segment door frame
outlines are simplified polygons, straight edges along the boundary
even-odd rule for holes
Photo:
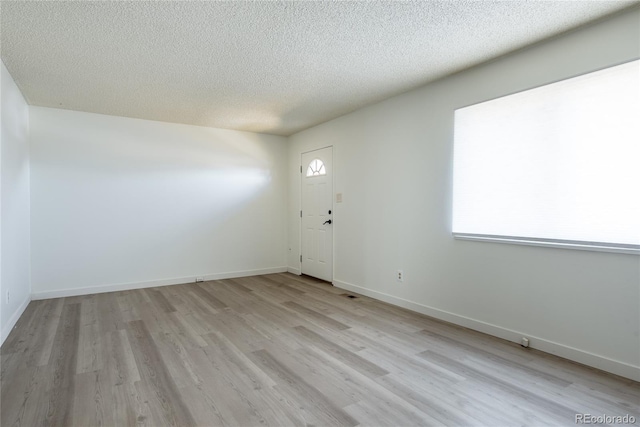
[[[299,163],[299,182],[300,186],[299,193],[299,207],[298,211],[302,213],[303,194],[302,196],[303,188],[303,181],[304,177],[302,161],[302,155],[329,148],[331,148],[331,175],[332,173],[331,182],[331,204],[332,218],[335,218],[335,204],[334,197],[335,199],[334,185],[335,187],[334,178],[334,145],[328,145],[323,147],[322,147],[300,152]],[[298,217],[299,225],[299,240],[298,244],[299,251],[298,258],[299,269],[300,275],[303,275],[302,268],[302,239],[303,235],[302,224],[302,217],[299,213]],[[331,279],[330,283],[333,285],[335,266],[335,234],[332,230],[333,235],[332,240],[331,254],[332,258]]]

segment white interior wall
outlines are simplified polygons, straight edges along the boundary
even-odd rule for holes
[[[47,108],[31,107],[32,282],[34,299],[193,281],[199,276],[208,279],[285,271],[286,189],[286,137],[109,116]]]
[[[451,216],[453,117],[454,109],[638,58],[640,54],[640,13],[637,9],[564,35],[307,130],[290,137],[289,156],[289,193],[288,264],[290,271],[299,271],[300,153],[329,145],[334,147],[334,192],[343,194],[343,203],[334,205],[334,285],[359,292],[459,324],[516,341],[523,335],[531,339],[531,346],[616,373],[640,380],[640,260],[639,256],[455,240],[451,236]],[[405,282],[396,282],[396,270],[404,269]]]
[[[4,341],[22,313],[30,300],[31,289],[30,276],[30,232],[29,217],[30,213],[29,156],[29,109],[20,91],[5,66],[0,61],[1,132],[0,177],[0,240],[1,244],[0,257],[0,344]]]

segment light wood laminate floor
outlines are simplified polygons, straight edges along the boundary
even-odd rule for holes
[[[360,425],[379,426],[449,425],[456,426],[575,425],[575,413],[618,415],[630,414],[640,421],[640,384],[492,337],[448,324],[365,297],[347,298],[344,291],[319,281],[286,273],[31,302],[1,350],[1,425],[154,426]]]

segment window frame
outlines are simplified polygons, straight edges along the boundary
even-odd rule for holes
[[[454,239],[458,240],[462,240],[509,244],[531,246],[590,251],[640,255],[640,244],[612,243],[588,241],[566,240],[549,238],[527,237],[502,235],[479,234],[463,232],[454,232],[451,227],[451,233]],[[534,90],[540,88],[619,66],[636,62],[640,63],[640,59],[636,58],[629,60],[614,64],[541,84],[524,89],[477,102],[454,108],[453,113],[458,110]],[[454,189],[455,183],[452,183],[452,206],[451,215],[454,216]],[[453,167],[455,171],[455,154],[453,157]],[[455,152],[455,135],[452,146]],[[455,172],[452,170],[452,176],[455,182]],[[450,225],[453,227],[453,220]]]

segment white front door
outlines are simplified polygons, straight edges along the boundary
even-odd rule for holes
[[[302,262],[301,269],[302,273],[308,275],[331,282],[333,270],[333,216],[332,153],[332,146],[302,154],[301,163],[302,213],[301,218],[301,256]]]

